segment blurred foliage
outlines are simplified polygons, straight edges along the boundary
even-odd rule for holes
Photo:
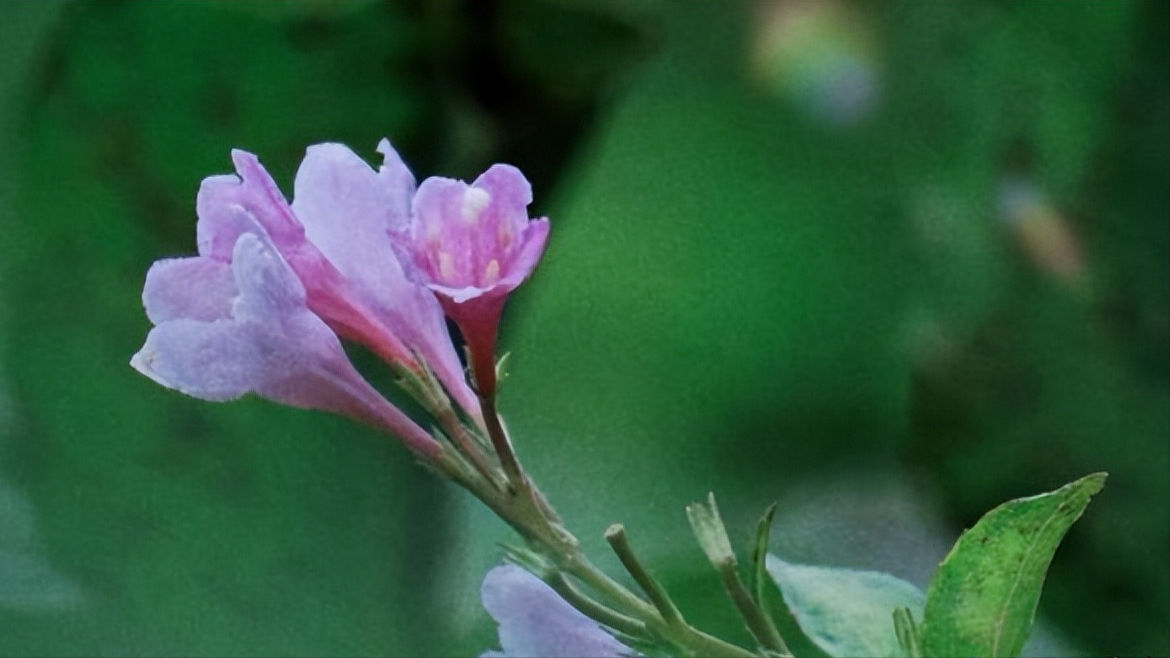
[[[863,500],[879,481],[898,481],[939,520],[916,535],[878,538],[905,525],[873,513],[791,549],[846,566],[882,568],[913,581],[933,548],[874,565],[879,545],[940,546],[1004,499],[1045,491],[1090,471],[1110,471],[1109,484],[1057,553],[1040,613],[1082,653],[1157,654],[1170,649],[1170,231],[1170,94],[1167,4],[1160,2],[1008,3],[798,3],[541,0],[373,2],[1,4],[0,265],[0,514],[0,654],[476,655],[495,642],[476,593],[508,532],[460,492],[415,467],[401,447],[349,422],[253,400],[214,406],[161,390],[126,366],[149,328],[138,299],[151,260],[194,251],[194,193],[203,176],[228,171],[230,147],[256,152],[287,190],[305,145],[335,139],[370,157],[378,138],[388,135],[417,173],[472,177],[494,160],[518,164],[535,183],[536,212],[553,217],[552,248],[536,277],[511,305],[504,342],[514,353],[501,401],[524,461],[589,547],[603,554],[602,529],[620,519],[692,617],[742,637],[689,533],[682,507],[715,489],[730,527],[745,539],[769,500],[796,500],[826,482],[848,482]],[[1011,175],[1043,191],[1055,229],[1031,233],[998,217],[1000,182]],[[1036,236],[1061,234],[1080,252],[1084,269],[1074,282],[1034,260]],[[827,529],[852,510],[836,496],[812,497],[813,517]],[[812,52],[770,47],[760,39],[814,39],[820,29],[832,39]],[[776,545],[809,533],[786,519],[782,502]],[[846,121],[819,113],[841,99],[856,103]],[[768,63],[758,52],[803,59]]]

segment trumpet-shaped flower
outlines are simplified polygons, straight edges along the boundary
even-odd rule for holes
[[[433,176],[421,184],[414,198],[409,233],[401,239],[414,275],[434,291],[447,315],[458,325],[467,343],[479,393],[489,396],[495,393],[495,346],[499,321],[507,295],[530,275],[543,255],[550,230],[547,218],[529,219],[527,209],[532,200],[531,186],[518,169],[497,163],[471,183]]]
[[[415,180],[386,139],[377,146],[385,160],[377,172],[342,144],[322,144],[310,147],[295,177],[294,200],[290,206],[255,155],[237,150],[231,154],[238,175],[211,176],[204,181],[197,197],[199,255],[220,262],[231,262],[233,248],[241,234],[257,231],[266,235],[304,287],[308,308],[342,337],[363,344],[394,365],[418,373],[430,368],[455,400],[477,421],[480,414],[476,398],[468,387],[444,322],[442,310],[428,291],[407,277],[390,239],[407,224]]]
[[[242,231],[235,242],[229,262],[203,256],[159,261],[149,270],[142,298],[149,318],[156,325],[130,363],[139,371],[160,384],[195,397],[214,401],[229,400],[251,393],[293,406],[321,409],[347,415],[399,436],[412,450],[425,457],[435,457],[442,447],[424,430],[384,398],[352,367],[333,331],[308,308],[305,287],[257,226],[251,231]],[[241,227],[252,221],[239,207],[233,214]]]
[[[524,569],[514,565],[504,565],[492,569],[485,577],[481,590],[483,605],[499,625],[499,636],[502,652],[488,652],[482,656],[493,658],[510,658],[533,657],[566,658],[587,656],[616,658],[637,655],[632,649],[618,641],[597,623],[574,608],[545,583]]]

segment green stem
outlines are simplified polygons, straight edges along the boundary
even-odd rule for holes
[[[609,530],[606,535],[623,563],[655,604],[651,605],[598,569],[580,550],[578,540],[561,525],[556,514],[540,491],[526,476],[520,466],[497,413],[494,396],[480,395],[480,402],[488,435],[510,485],[502,490],[494,487],[494,481],[462,472],[457,473],[457,481],[521,534],[529,543],[564,572],[572,575],[621,608],[600,614],[607,619],[597,619],[603,623],[616,620],[631,631],[636,628],[612,615],[631,618],[652,634],[691,655],[729,656],[735,658],[751,657],[755,654],[692,627],[685,621],[664,590],[641,566],[619,525],[613,538]]]
[[[503,490],[505,485],[501,480],[498,470],[492,465],[481,441],[476,439],[460,420],[441,384],[430,370],[424,366],[422,373],[403,368],[399,370],[399,383],[405,390],[422,403],[424,407],[437,421],[440,427],[456,448],[483,478],[494,486]]]
[[[464,455],[478,473],[482,477],[493,486],[502,491],[506,489],[507,485],[496,469],[490,462],[481,445],[457,419],[453,409],[448,405],[442,410],[436,416],[442,428],[462,455]]]
[[[645,623],[616,611],[599,603],[576,588],[563,574],[558,572],[546,582],[567,601],[587,616],[609,627],[631,636],[638,637],[645,636],[647,631]]]
[[[698,630],[688,624],[665,590],[642,565],[629,543],[623,526],[616,524],[606,530],[605,536],[623,565],[651,600],[661,621],[653,620],[647,622],[647,626],[660,634],[663,638],[681,648],[689,649],[697,653],[715,656],[748,657],[756,654]]]
[[[742,616],[748,629],[761,645],[784,656],[792,655],[770,616],[764,613],[752,598],[740,579],[733,563],[719,566],[718,570],[726,590]]]
[[[652,603],[662,617],[671,627],[677,628],[685,626],[686,622],[680,612],[662,586],[649,574],[635,554],[629,542],[623,525],[613,524],[605,531],[605,538],[610,544],[622,564],[650,599]]]

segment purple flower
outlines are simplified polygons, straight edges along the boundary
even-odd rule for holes
[[[425,179],[415,196],[409,230],[402,238],[406,259],[410,261],[414,274],[436,294],[445,312],[459,327],[468,346],[477,387],[482,395],[492,396],[495,389],[495,345],[499,321],[507,295],[530,275],[542,256],[547,242],[549,227],[547,218],[529,220],[527,209],[532,200],[531,186],[515,167],[498,164],[492,166],[469,186],[461,181],[436,177]]]
[[[434,458],[442,448],[429,434],[381,396],[351,365],[333,331],[307,307],[306,289],[261,230],[240,232],[228,261],[203,256],[157,261],[148,272],[143,297],[148,316],[155,325],[142,348],[132,357],[131,366],[162,385],[202,399],[221,401],[252,393],[293,406],[321,409],[350,416],[399,436],[416,454]],[[241,227],[251,221],[241,207],[234,210]]]
[[[545,583],[524,569],[514,565],[504,565],[492,569],[485,577],[481,590],[482,604],[499,625],[499,639],[502,652],[485,652],[484,657],[499,658],[543,657],[552,658],[593,657],[620,657],[637,655],[632,649],[619,642],[596,622],[574,608]]]
[[[231,262],[233,248],[241,235],[249,232],[266,235],[304,287],[308,308],[342,337],[364,345],[390,363],[417,373],[430,369],[462,408],[478,421],[481,416],[475,395],[468,387],[444,321],[442,310],[428,290],[408,279],[390,237],[401,234],[408,224],[415,180],[387,140],[382,140],[377,149],[385,158],[377,172],[342,144],[322,144],[310,147],[295,177],[293,204],[289,205],[255,155],[237,150],[231,153],[238,175],[211,176],[203,182],[197,198],[199,256],[225,263]]]

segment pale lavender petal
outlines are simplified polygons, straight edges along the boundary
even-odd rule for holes
[[[237,175],[219,175],[206,178],[201,185],[196,203],[198,217],[197,238],[200,255],[228,261],[240,234],[247,232],[256,232],[258,225],[287,259],[313,255],[301,253],[305,244],[304,230],[271,177],[253,154],[238,149],[232,151],[232,158],[237,170]]]
[[[211,400],[228,400],[253,391],[261,393],[279,382],[311,369],[322,357],[329,362],[330,343],[337,339],[325,325],[304,307],[304,288],[279,257],[256,234],[245,234],[237,241],[231,268],[233,283],[226,303],[233,315],[209,322],[194,318],[179,318],[161,323],[151,331],[143,348],[135,357],[134,366],[162,384],[193,396]]]
[[[130,362],[139,371],[163,385],[195,397],[215,401],[230,400],[252,392],[277,402],[345,414],[399,435],[414,450],[431,455],[440,448],[428,434],[375,391],[350,364],[334,332],[306,307],[305,289],[272,245],[258,234],[246,233],[239,238],[232,256],[233,290],[216,289],[216,293],[230,292],[231,316],[209,321],[182,317],[162,322],[151,331],[143,347]]]
[[[131,365],[141,373],[164,386],[198,398],[213,401],[223,401],[238,398],[255,389],[259,375],[255,372],[250,341],[244,332],[231,320],[221,320],[209,323],[194,320],[178,319],[161,324],[150,331],[144,345],[131,359]]]
[[[237,239],[246,232],[261,235],[272,242],[306,288],[310,307],[333,328],[351,338],[369,340],[371,348],[388,357],[413,361],[406,348],[385,327],[379,327],[341,272],[307,239],[304,229],[266,171],[252,154],[236,150],[232,154],[239,176],[213,176],[204,180],[197,199],[199,254],[230,263]]]
[[[385,166],[377,173],[347,147],[339,144],[321,144],[309,148],[296,177],[293,211],[303,224],[308,238],[353,285],[354,289],[394,332],[411,343],[426,342],[426,357],[439,356],[439,347],[446,345],[449,358],[457,362],[437,304],[423,288],[408,280],[392,246],[390,235],[392,225],[407,222],[413,179],[392,150],[393,159],[387,156],[393,166]]]
[[[390,217],[390,228],[393,235],[398,236],[409,229],[410,218],[409,213],[409,200],[413,197],[416,187],[415,178],[403,161],[400,156],[387,139],[382,138],[375,150],[383,156],[383,162],[378,174],[381,184],[388,189],[395,195],[401,195],[405,203],[401,213],[392,213]]]
[[[149,319],[156,325],[173,319],[186,318],[207,322],[231,316],[232,299],[238,293],[230,264],[209,258],[192,257],[186,258],[161,260],[154,263],[148,271],[143,291],[143,302]]]
[[[578,657],[619,657],[636,655],[632,649],[619,642],[596,622],[575,609],[540,579],[517,565],[503,565],[493,569],[486,575],[481,590],[483,605],[499,625],[499,637],[502,653],[488,652],[486,656],[567,658]]]
[[[238,176],[215,176],[205,179],[197,200],[198,221],[197,230],[200,255],[229,262],[237,238],[246,233],[262,235],[272,243],[291,267],[306,289],[309,307],[340,335],[362,343],[391,362],[403,364],[412,369],[418,369],[416,357],[392,328],[375,316],[355,284],[342,274],[307,237],[303,226],[268,174],[253,154],[237,150],[232,153]]]
[[[530,221],[521,231],[519,237],[519,247],[514,251],[510,262],[505,269],[505,273],[497,283],[497,287],[509,291],[517,287],[530,275],[542,258],[546,247],[550,229],[550,225],[546,217]]]
[[[408,278],[392,245],[391,234],[409,222],[410,200],[414,190],[414,178],[387,141],[383,140],[378,147],[386,160],[377,173],[349,148],[339,144],[321,144],[309,148],[296,176],[292,209],[304,226],[307,237],[352,284],[354,292],[385,326],[421,355],[462,407],[476,416],[478,404],[473,392],[468,388],[459,360],[450,339],[439,304],[427,290]]]
[[[234,318],[240,322],[266,323],[284,317],[295,317],[301,314],[312,315],[307,308],[305,287],[274,246],[259,234],[249,233],[240,237],[233,252],[232,269],[239,294],[234,306]]]
[[[409,201],[414,183],[396,189],[386,184],[387,180],[406,181],[389,173],[384,177],[344,145],[327,143],[309,147],[296,175],[292,210],[302,223],[309,240],[347,277],[374,289],[386,276],[402,278],[401,269],[392,253],[389,231],[392,224],[404,222],[409,210]]]
[[[296,175],[292,210],[302,223],[309,239],[345,275],[368,286],[376,285],[387,265],[387,255],[392,253],[389,230],[408,221],[410,199],[414,191],[413,177],[384,139],[386,163],[376,173],[365,161],[344,145],[328,143],[309,147]]]
[[[485,223],[490,225],[507,224],[514,228],[521,228],[528,223],[527,207],[533,200],[531,185],[523,174],[514,166],[503,164],[494,164],[473,182],[472,187],[483,189],[491,195],[491,204],[485,212]]]
[[[287,201],[274,181],[254,154],[236,149],[231,152],[232,159],[242,183],[237,188],[236,192],[239,196],[238,204],[248,209],[265,230],[272,241],[283,254],[285,249],[299,245],[304,241],[304,229],[291,210]]]
[[[198,220],[196,226],[197,247],[199,255],[229,263],[237,240],[242,233],[263,231],[258,222],[244,204],[248,195],[241,193],[243,184],[237,175],[216,175],[204,179],[197,195],[196,205]]]
[[[429,177],[422,182],[413,200],[412,261],[428,284],[441,284],[453,288],[480,287],[475,274],[483,268],[477,263],[475,244],[471,239],[474,231],[465,226],[465,197],[468,187],[465,182],[443,177]]]

